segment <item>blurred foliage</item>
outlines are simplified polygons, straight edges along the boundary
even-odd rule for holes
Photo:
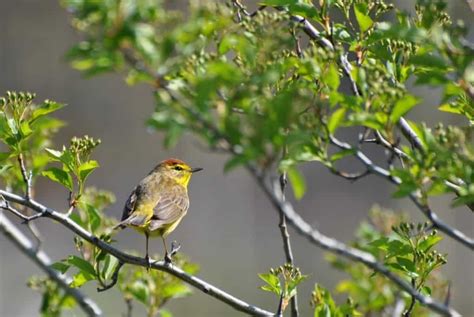
[[[57,317],[62,316],[62,313],[75,307],[76,305],[75,300],[67,295],[55,282],[46,277],[33,276],[29,279],[28,283],[28,287],[39,292],[43,294],[43,296],[40,308],[40,316],[45,317]]]
[[[424,295],[432,297],[443,302],[448,293],[447,282],[440,274],[439,268],[446,263],[446,256],[438,253],[434,248],[440,241],[441,237],[425,223],[415,224],[407,222],[407,216],[375,207],[370,211],[369,222],[362,223],[356,234],[356,239],[353,246],[370,253],[392,270],[408,281],[419,291]],[[337,292],[348,293],[353,301],[357,304],[357,309],[364,315],[391,316],[397,300],[403,300],[406,308],[411,304],[411,297],[403,293],[383,276],[375,273],[370,269],[359,263],[349,262],[335,255],[327,255],[328,261],[337,269],[345,271],[351,278],[343,280],[336,287]],[[431,312],[416,304],[412,316],[433,316]]]
[[[133,267],[127,266],[120,271],[118,282],[120,290],[125,302],[130,302],[134,300],[144,305],[148,317],[159,316],[172,316],[168,310],[163,309],[163,306],[170,300],[189,296],[192,292],[189,286],[185,284],[179,279],[165,272],[154,270],[148,272],[144,269],[138,270]],[[184,255],[178,254],[173,258],[173,263],[189,274],[196,274],[199,270],[198,265],[191,263]],[[160,258],[158,254],[153,258]]]
[[[338,317],[359,316],[363,315],[356,310],[357,307],[349,297],[346,303],[340,306],[336,304],[329,291],[316,283],[314,290],[311,295],[311,304],[314,308],[314,317],[322,317],[331,316]]]
[[[45,168],[48,162],[48,155],[43,149],[51,145],[51,138],[65,123],[48,115],[60,109],[65,105],[50,100],[46,100],[39,104],[34,103],[35,94],[24,92],[15,92],[7,91],[5,96],[0,98],[0,180],[6,188],[16,191],[23,191],[25,188],[18,160],[21,155],[25,165],[29,167],[31,174],[31,181],[33,185],[37,178]]]
[[[263,273],[258,275],[266,284],[259,288],[265,291],[275,293],[281,301],[281,312],[284,312],[290,302],[292,297],[296,296],[297,292],[297,288],[299,284],[305,280],[309,276],[305,275],[302,275],[299,268],[295,267],[291,264],[287,263],[275,269],[271,268],[268,273]]]
[[[392,165],[393,173],[403,181],[395,195],[400,198],[420,189],[425,197],[455,192],[459,203],[469,204],[474,202],[474,174],[472,137],[474,81],[473,47],[465,38],[467,30],[461,21],[453,22],[446,11],[446,4],[442,1],[417,1],[413,16],[383,1],[321,0],[317,5],[307,1],[274,0],[260,2],[267,7],[250,14],[239,1],[215,2],[190,2],[186,12],[168,9],[159,1],[94,1],[61,1],[72,15],[72,24],[83,36],[83,40],[67,53],[72,66],[89,75],[107,71],[125,71],[128,84],[149,83],[155,90],[156,110],[148,121],[149,126],[166,132],[165,145],[174,145],[185,130],[200,136],[211,148],[227,148],[233,152],[225,168],[229,170],[239,165],[252,164],[264,169],[277,165],[280,169],[292,171],[290,179],[299,198],[305,193],[304,179],[295,166],[306,161],[319,161],[334,171],[342,158],[354,155],[354,151],[333,151],[329,137],[348,127],[365,128],[376,132],[393,146],[398,144],[397,122],[422,101],[407,90],[407,82],[441,88],[444,92],[438,106],[440,110],[457,114],[467,119],[465,127],[437,126],[435,131],[419,122],[409,122],[423,144],[424,152],[404,146],[405,157],[403,166]],[[299,41],[302,32],[290,18],[290,14],[302,16],[312,21],[334,48],[329,48],[314,41]],[[357,59],[344,69],[345,48]],[[345,92],[351,78],[356,84],[356,94]],[[281,160],[282,150],[286,145],[289,153]],[[438,140],[437,135],[444,135],[443,140]]]

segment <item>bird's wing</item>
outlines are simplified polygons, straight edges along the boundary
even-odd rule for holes
[[[142,187],[138,186],[133,189],[133,190],[129,196],[124,206],[122,215],[121,222],[114,227],[115,228],[121,227],[122,228],[127,225],[143,226],[147,220],[145,215],[141,214],[133,213],[137,200],[138,195]]]
[[[186,213],[189,207],[189,200],[187,194],[186,189],[179,186],[175,186],[172,192],[165,195],[160,198],[157,204],[154,209],[154,215],[152,216],[149,228],[152,231],[157,229],[163,225],[172,223],[178,220],[183,217]]]
[[[135,207],[137,200],[137,193],[138,193],[140,189],[138,185],[137,187],[135,187],[129,196],[124,206],[121,221],[126,220],[131,214]]]

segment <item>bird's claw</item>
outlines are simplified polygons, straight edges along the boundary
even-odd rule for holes
[[[181,246],[180,244],[175,241],[174,240],[171,244],[171,249],[170,256],[172,257],[180,250]]]
[[[149,256],[147,254],[145,257],[145,260],[147,264],[147,271],[149,271],[151,267],[151,260]]]
[[[170,264],[172,263],[172,259],[175,254],[180,250],[181,246],[180,244],[179,244],[175,241],[173,241],[171,245],[171,252],[166,252],[165,255],[164,259],[166,264]]]

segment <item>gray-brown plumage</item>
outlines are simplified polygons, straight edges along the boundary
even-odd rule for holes
[[[149,262],[148,251],[148,236],[161,236],[165,247],[165,259],[169,260],[165,239],[176,227],[186,214],[189,207],[189,200],[187,192],[187,186],[191,177],[192,173],[201,170],[200,168],[191,168],[182,161],[175,159],[168,159],[157,165],[134,189],[126,201],[123,211],[121,221],[115,228],[130,226],[139,231],[144,233],[146,237],[146,257]]]

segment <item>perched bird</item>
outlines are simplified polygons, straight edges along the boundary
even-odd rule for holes
[[[149,237],[160,236],[162,239],[165,251],[165,262],[171,262],[171,257],[168,252],[165,239],[178,225],[187,212],[189,205],[189,199],[187,191],[187,187],[193,173],[200,171],[203,168],[192,168],[180,160],[171,158],[163,161],[156,166],[132,191],[125,204],[121,220],[122,221],[113,228],[123,228],[130,226],[146,235],[146,254],[145,258],[150,266],[150,259],[148,253],[148,243]]]

